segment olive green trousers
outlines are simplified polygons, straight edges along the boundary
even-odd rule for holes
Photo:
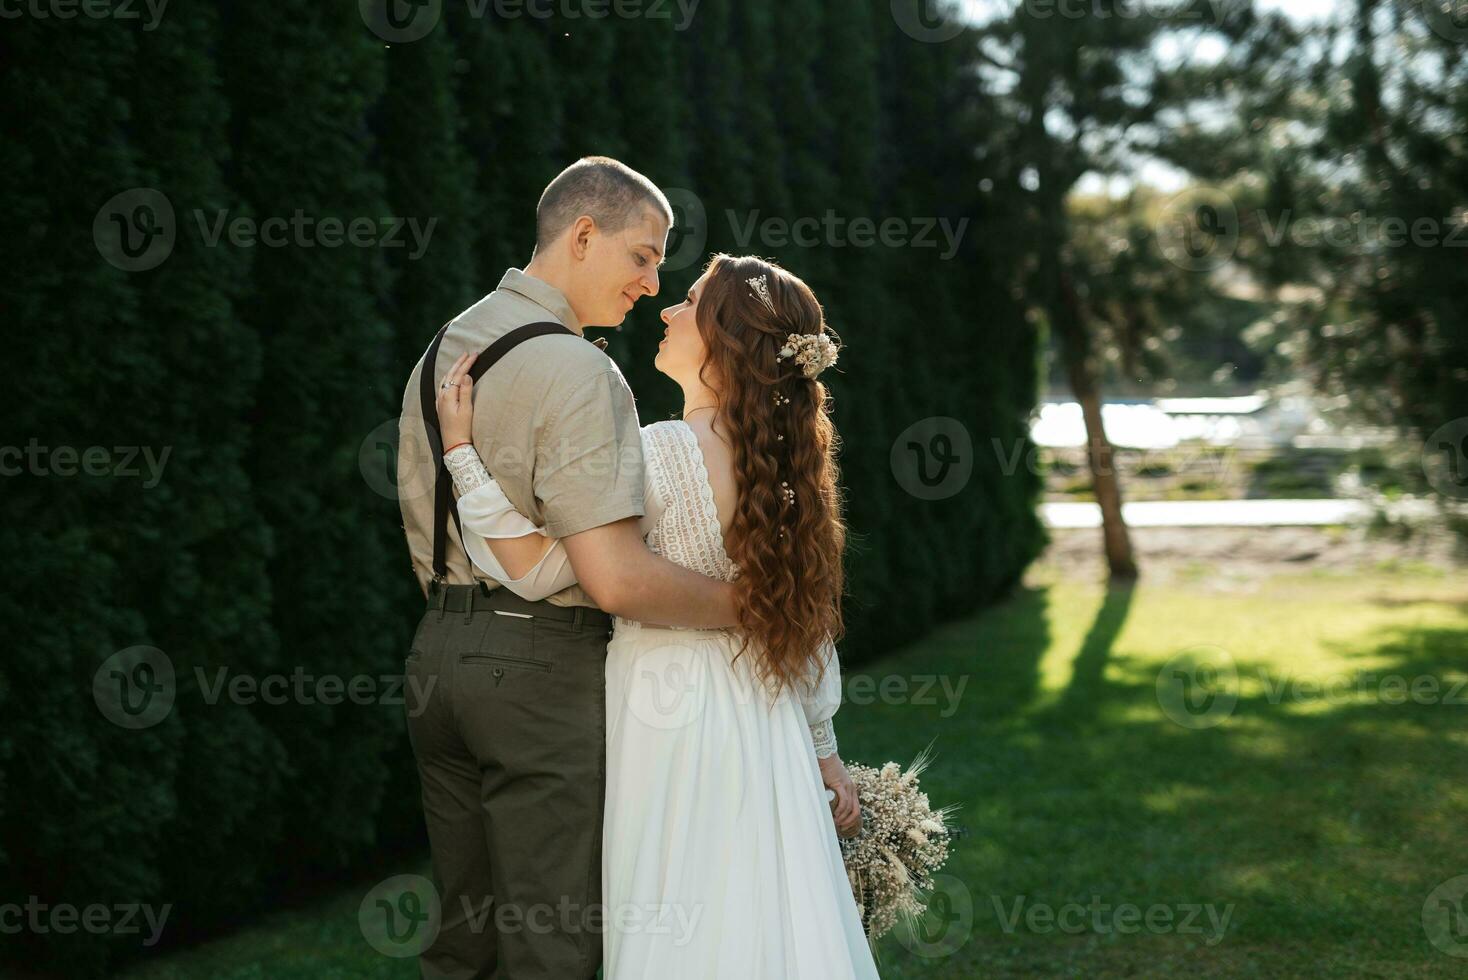
[[[600,968],[605,912],[601,905],[601,841],[605,791],[605,663],[612,622],[601,610],[525,601],[503,589],[453,585],[433,588],[405,661],[408,730],[418,769],[441,920],[437,935],[419,958],[424,978],[493,978],[497,980],[591,980]]]

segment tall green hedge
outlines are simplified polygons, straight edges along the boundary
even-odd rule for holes
[[[217,2],[169,6],[157,24],[107,18],[23,16],[0,32],[0,148],[10,233],[0,237],[7,362],[5,445],[51,452],[7,475],[0,553],[8,578],[0,615],[13,640],[0,672],[0,901],[173,905],[164,943],[235,924],[321,882],[370,865],[385,847],[422,847],[416,784],[399,704],[242,701],[215,685],[277,677],[381,679],[397,672],[420,601],[403,545],[387,457],[404,379],[436,328],[529,258],[537,193],[561,167],[583,153],[613,153],[671,189],[682,216],[703,212],[703,248],[663,272],[664,294],[641,304],[611,342],[648,422],[676,413],[681,392],[651,367],[661,307],[682,294],[711,250],[774,256],[811,283],[848,346],[833,380],[852,535],[847,663],[857,663],[1002,594],[1039,549],[1038,476],[1023,464],[1027,414],[1035,399],[1035,340],[1010,292],[1017,259],[985,229],[1004,225],[1003,205],[980,194],[966,43],[920,43],[898,29],[886,0],[705,2],[688,25],[673,19],[497,18],[447,0],[440,24],[418,41],[390,43],[366,27],[356,4]],[[952,257],[943,248],[740,240],[751,220],[823,218],[969,222]],[[893,473],[892,444],[913,422],[953,417],[972,438],[972,478],[946,499],[921,500]],[[133,730],[113,723],[94,697],[93,679],[134,646],[161,649],[175,670],[174,707],[156,724]],[[140,951],[138,936],[27,931],[17,938],[29,958],[67,975],[89,975]],[[115,225],[146,230],[159,194],[175,212],[171,250],[144,269],[118,264]],[[421,256],[405,228],[398,244],[328,245],[320,222],[411,218],[432,233]],[[315,230],[267,243],[233,236],[236,221],[289,223],[300,214]],[[94,475],[57,473],[65,450],[106,447],[112,467]],[[116,472],[130,446],[163,460],[156,479]]]

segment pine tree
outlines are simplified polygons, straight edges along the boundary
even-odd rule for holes
[[[672,20],[642,17],[619,25],[617,64],[635,66],[635,70],[612,72],[613,98],[624,105],[637,105],[637,111],[621,114],[622,144],[629,149],[626,161],[668,193],[675,210],[675,223],[667,247],[674,251],[685,239],[692,216],[686,211],[690,186],[687,133],[693,121],[688,117],[683,67],[678,55],[687,35],[676,32]],[[621,368],[637,398],[639,417],[644,424],[666,418],[681,406],[681,391],[655,369],[654,360],[663,327],[659,314],[662,309],[677,302],[698,275],[704,255],[699,254],[682,263],[677,255],[660,270],[660,295],[640,300],[607,348]]]
[[[94,19],[23,18],[9,21],[0,39],[0,112],[5,132],[0,154],[10,185],[11,233],[0,239],[8,363],[21,367],[6,387],[5,417],[24,456],[4,462],[22,472],[6,476],[6,517],[0,538],[8,585],[0,599],[0,616],[20,645],[0,665],[0,701],[7,711],[0,753],[6,769],[0,803],[0,891],[55,903],[127,902],[160,891],[158,840],[139,829],[170,819],[176,806],[171,790],[181,729],[176,718],[145,729],[123,729],[108,719],[90,697],[98,670],[104,686],[115,654],[149,641],[148,623],[128,602],[129,556],[123,548],[139,534],[132,511],[146,493],[141,476],[128,476],[114,447],[145,446],[159,454],[171,434],[131,418],[138,381],[161,367],[138,331],[145,318],[127,270],[162,253],[167,237],[154,201],[140,191],[136,155],[125,139],[132,108],[117,79],[129,77],[133,62],[133,33],[113,22]],[[101,975],[109,942],[97,934],[25,933],[14,939],[51,968],[72,976]],[[92,446],[106,457],[89,472],[83,467]]]
[[[695,139],[690,147],[690,167],[694,188],[708,215],[707,252],[740,252],[749,250],[737,244],[729,228],[727,211],[732,209],[741,217],[754,203],[753,155],[740,120],[747,104],[743,74],[743,54],[737,44],[731,4],[703,7],[688,33],[693,36],[686,56],[691,59],[687,96],[691,102]]]
[[[585,155],[606,155],[621,159],[627,148],[621,132],[622,103],[607,96],[615,89],[618,75],[626,71],[635,79],[640,74],[641,66],[629,66],[618,57],[618,32],[628,28],[612,11],[603,11],[607,16],[596,18],[589,16],[593,6],[569,4],[561,7],[558,15],[542,23],[549,42],[554,72],[554,91],[560,96],[564,120],[562,151],[568,162]]]
[[[843,647],[853,653],[876,649],[882,615],[880,597],[888,594],[892,584],[890,541],[883,529],[892,513],[900,511],[888,456],[889,444],[880,439],[885,409],[882,396],[900,344],[884,284],[884,254],[876,242],[860,247],[849,245],[834,249],[835,285],[820,295],[829,325],[849,347],[836,368],[823,375],[834,399],[834,416],[843,441],[841,463],[844,486],[862,489],[846,496],[849,533],[847,622],[851,637]],[[820,104],[829,118],[834,189],[827,206],[848,223],[860,219],[879,221],[884,215],[879,153],[884,123],[877,79],[878,46],[871,13],[865,4],[855,4],[830,21],[830,36],[816,67]]]
[[[1210,21],[1185,8],[1126,16],[1109,0],[1084,17],[1036,18],[1027,7],[993,19],[979,34],[985,72],[995,76],[991,84],[1004,95],[1002,141],[1013,155],[1008,172],[996,175],[997,184],[1030,203],[1024,246],[1034,258],[1034,272],[1026,286],[1035,308],[1059,341],[1068,379],[1086,420],[1088,459],[1101,518],[1104,548],[1112,579],[1125,584],[1139,575],[1122,511],[1122,494],[1102,420],[1098,362],[1101,352],[1096,323],[1073,260],[1069,198],[1082,175],[1128,168],[1141,133],[1181,115],[1202,93],[1178,81],[1155,54],[1162,38],[1186,42],[1211,33],[1215,40],[1233,30],[1226,18]],[[1108,51],[1108,57],[1088,57],[1091,51]]]
[[[478,295],[495,288],[507,267],[524,267],[533,251],[535,240],[535,207],[546,184],[572,160],[563,149],[564,103],[570,96],[557,77],[546,26],[540,21],[524,18],[508,22],[491,18],[475,18],[461,13],[451,19],[464,69],[459,76],[459,103],[466,119],[464,138],[476,175],[474,183],[479,218]]]
[[[380,314],[389,280],[378,248],[327,243],[321,224],[329,219],[362,226],[369,242],[384,232],[379,219],[388,215],[380,173],[373,168],[366,114],[382,94],[385,68],[380,46],[364,28],[354,8],[312,7],[283,18],[275,8],[243,2],[230,4],[223,34],[223,73],[232,102],[239,192],[254,218],[304,222],[282,247],[256,247],[244,320],[263,343],[261,394],[254,408],[251,479],[276,544],[269,571],[275,595],[271,623],[278,637],[279,653],[250,663],[258,670],[320,677],[378,677],[399,670],[408,627],[395,612],[410,589],[396,500],[366,479],[360,463],[362,444],[397,416],[402,376],[392,370],[392,334]],[[270,708],[265,721],[291,749],[288,792],[296,819],[276,855],[278,867],[306,874],[314,867],[339,867],[374,844],[374,812],[392,777],[377,759],[402,732],[401,705],[323,704],[310,696]],[[278,81],[291,78],[291,99],[282,105]]]
[[[395,375],[406,377],[438,327],[465,308],[480,295],[473,265],[477,217],[472,208],[474,172],[458,134],[462,118],[454,89],[454,42],[447,30],[439,28],[418,41],[386,48],[387,84],[381,107],[380,141],[388,204],[397,218],[418,220],[428,243],[419,255],[417,246],[390,251],[387,257],[394,274],[389,319],[395,342]]]
[[[285,748],[247,707],[227,700],[206,704],[194,674],[270,661],[277,641],[271,627],[270,534],[257,508],[247,469],[251,435],[244,417],[259,395],[260,349],[258,336],[241,319],[239,306],[251,256],[222,242],[211,246],[201,229],[238,205],[224,184],[229,110],[210,52],[219,39],[215,9],[197,5],[175,10],[151,31],[140,32],[131,86],[138,106],[170,105],[169,113],[138,112],[130,131],[149,183],[174,202],[180,221],[175,247],[162,266],[132,276],[144,311],[135,334],[158,368],[133,377],[137,406],[132,414],[166,435],[172,452],[166,479],[140,499],[125,546],[129,603],[147,618],[149,639],[172,658],[179,686],[181,736],[174,785],[178,813],[172,821],[148,828],[156,838],[164,887],[160,898],[188,909],[191,929],[221,920],[258,902],[284,821],[282,788]]]
[[[516,100],[510,89],[513,77],[507,33],[481,17],[476,17],[468,4],[449,4],[444,8],[445,30],[452,40],[455,54],[451,72],[459,118],[458,132],[469,173],[468,217],[473,232],[471,277],[473,298],[478,298],[494,288],[507,266],[524,263],[511,231],[509,215],[516,213],[510,202],[506,168],[494,165],[507,151],[505,129],[516,122]],[[419,348],[427,348],[425,336]]]
[[[668,21],[496,19],[467,4],[445,4],[443,23],[419,41],[389,47],[365,29],[354,6],[294,8],[229,1],[176,10],[147,33],[99,19],[22,19],[0,34],[0,164],[11,181],[12,235],[0,240],[1,296],[16,373],[3,398],[18,438],[46,448],[140,445],[169,452],[162,480],[56,475],[54,452],[10,479],[0,552],[13,574],[0,614],[28,646],[0,672],[0,890],[73,903],[172,900],[191,931],[242,920],[269,895],[398,846],[423,846],[401,704],[321,703],[315,678],[393,677],[421,599],[407,570],[396,499],[372,452],[396,418],[406,373],[434,329],[531,255],[537,195],[558,171],[584,152],[616,154],[665,187],[690,191],[708,216],[707,240],[612,341],[648,422],[677,408],[679,392],[651,367],[657,312],[680,294],[714,250],[774,255],[812,284],[849,349],[828,379],[835,396],[853,544],[844,660],[855,665],[946,614],[968,611],[1011,585],[1039,546],[1035,473],[1004,474],[979,442],[1022,442],[1034,396],[1036,336],[1015,300],[1022,207],[996,102],[973,88],[972,46],[919,44],[896,29],[884,0],[840,9],[811,0],[705,5],[685,33]],[[823,219],[828,210],[843,220],[946,216],[975,222],[954,260],[920,248],[765,242],[749,218]],[[888,454],[898,431],[921,416],[954,415],[976,436],[972,483],[950,501],[914,501],[895,480]],[[113,653],[142,644],[163,649],[177,673],[175,709],[153,728],[123,729],[84,696]],[[328,242],[327,218],[383,234],[391,215],[438,220],[426,254]],[[60,935],[34,956],[72,976],[102,971],[109,944]],[[282,704],[235,704],[227,684],[238,676],[307,681]],[[231,228],[283,218],[286,240],[236,241]],[[127,245],[164,244],[161,260],[138,269]],[[173,208],[175,230],[161,235],[159,200]],[[1433,272],[1424,262],[1402,268],[1420,286]]]

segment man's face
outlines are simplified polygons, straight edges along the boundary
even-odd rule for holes
[[[613,233],[594,233],[589,237],[586,258],[586,288],[583,292],[584,309],[578,311],[586,326],[618,326],[639,298],[656,295],[659,289],[658,267],[663,260],[669,226],[663,215],[652,207],[644,207],[637,218],[621,231]]]

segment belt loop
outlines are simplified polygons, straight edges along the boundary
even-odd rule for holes
[[[472,622],[473,614],[475,606],[475,589],[471,587],[464,592],[464,623],[468,624]]]
[[[573,617],[573,627],[575,631],[579,632],[582,628],[585,616],[585,606],[576,606]]]
[[[436,596],[439,613],[438,622],[442,622],[446,614],[446,602],[447,590],[446,583],[439,580],[435,579],[434,584],[437,594]]]

